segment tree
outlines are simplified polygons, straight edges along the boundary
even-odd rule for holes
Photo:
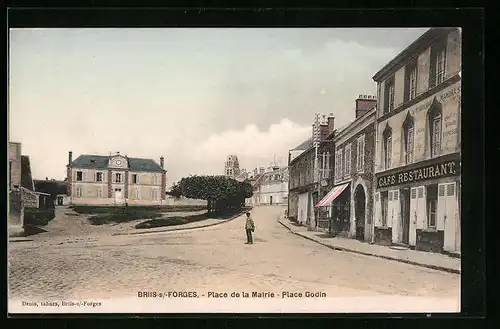
[[[250,198],[253,194],[252,186],[247,182],[240,182],[225,176],[196,176],[183,177],[178,184],[174,184],[169,195],[178,196],[183,196],[192,199],[196,199],[207,200],[209,211],[213,211],[222,212],[230,210],[240,209],[245,203],[245,198]]]

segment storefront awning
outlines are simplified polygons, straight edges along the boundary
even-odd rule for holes
[[[316,204],[316,208],[317,207],[331,206],[332,202],[342,193],[349,184],[350,183],[345,183],[347,184],[340,185],[335,187]]]

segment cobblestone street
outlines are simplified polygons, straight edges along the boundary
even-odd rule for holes
[[[254,245],[245,245],[244,217],[219,225],[201,229],[145,235],[113,236],[105,229],[102,234],[88,233],[79,235],[72,231],[78,237],[67,243],[56,242],[68,240],[61,229],[58,234],[34,237],[32,241],[9,244],[9,288],[10,298],[24,298],[39,299],[124,298],[136,296],[138,291],[196,291],[200,294],[210,291],[272,291],[278,293],[282,291],[318,291],[326,293],[328,297],[393,295],[416,296],[436,298],[459,299],[460,276],[457,275],[357,254],[336,251],[294,235],[276,221],[284,209],[277,207],[263,207],[252,210],[256,228]]]

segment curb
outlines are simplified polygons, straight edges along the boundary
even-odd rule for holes
[[[16,239],[11,239],[13,238],[9,239],[9,243],[23,242],[27,242],[34,241],[33,239],[18,239],[20,238]]]
[[[183,228],[176,228],[160,230],[156,231],[142,232],[120,233],[117,233],[111,234],[112,236],[125,235],[131,235],[150,234],[161,233],[179,231],[184,231],[203,228],[219,225],[233,220],[243,215],[246,211],[227,219],[216,223],[202,225],[193,227]]]
[[[333,250],[340,251],[348,252],[374,257],[408,264],[427,268],[446,272],[455,274],[459,274],[462,272],[459,270],[436,265],[426,264],[416,262],[397,258],[370,253],[360,251],[346,248],[342,247],[335,247],[309,237],[293,231],[292,229],[282,222],[278,220],[278,222],[290,231],[291,233],[306,239],[312,241],[329,248]]]

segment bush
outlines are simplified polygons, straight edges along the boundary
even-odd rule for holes
[[[45,209],[29,208],[24,209],[24,226],[43,226],[47,225],[49,221],[55,218],[55,212],[53,208]]]

